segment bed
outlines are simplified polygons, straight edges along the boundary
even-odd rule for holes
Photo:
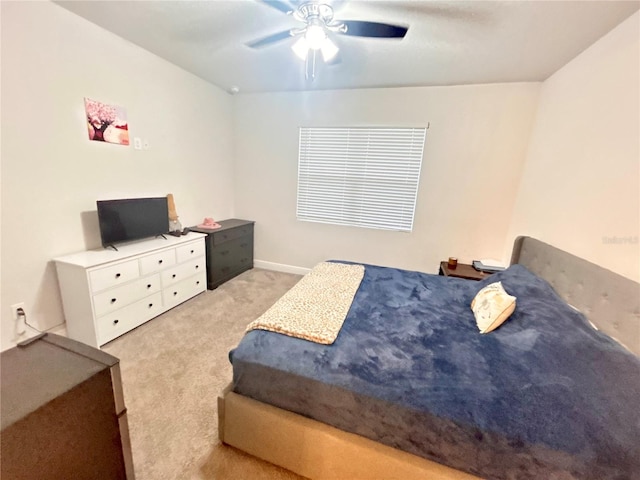
[[[640,396],[640,294],[638,284],[537,240],[522,236],[515,243],[511,268],[479,283],[369,265],[335,345],[327,346],[264,331],[250,331],[231,354],[235,381],[219,400],[219,430],[221,441],[310,478],[640,478],[640,428],[636,402]],[[478,333],[468,304],[483,284],[499,280],[519,299],[515,313],[499,330],[483,336]],[[632,353],[609,336],[622,339]]]

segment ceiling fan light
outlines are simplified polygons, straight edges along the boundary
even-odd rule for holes
[[[294,53],[302,60],[306,60],[308,54],[309,46],[307,41],[305,37],[301,36],[291,47]]]
[[[312,24],[307,27],[304,37],[308,43],[308,47],[314,50],[317,50],[321,48],[327,37],[326,33],[324,29],[321,25]]]
[[[323,43],[321,50],[324,62],[327,62],[334,58],[337,53],[338,53],[339,49],[331,40],[327,37]]]

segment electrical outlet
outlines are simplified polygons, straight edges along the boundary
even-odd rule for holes
[[[22,308],[24,312],[24,302],[20,302],[13,305],[11,305],[12,318],[15,320],[19,319],[18,318],[18,314],[17,312],[19,308]]]
[[[134,137],[134,148],[137,150],[141,150],[142,148],[142,141],[140,137]]]
[[[11,306],[12,317],[16,325],[16,333],[19,335],[23,335],[26,330],[25,317],[26,313],[24,301]],[[18,315],[18,309],[22,309],[24,315]]]

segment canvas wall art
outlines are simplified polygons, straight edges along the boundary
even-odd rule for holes
[[[129,145],[129,138],[128,125],[126,115],[126,111],[123,107],[107,104],[87,98],[85,98],[85,107],[87,119],[87,125],[90,140],[100,141],[122,145]]]

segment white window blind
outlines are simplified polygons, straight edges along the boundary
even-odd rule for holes
[[[307,221],[403,231],[412,230],[426,132],[426,128],[392,128],[332,127],[328,128],[300,127],[297,208],[297,219]]]

